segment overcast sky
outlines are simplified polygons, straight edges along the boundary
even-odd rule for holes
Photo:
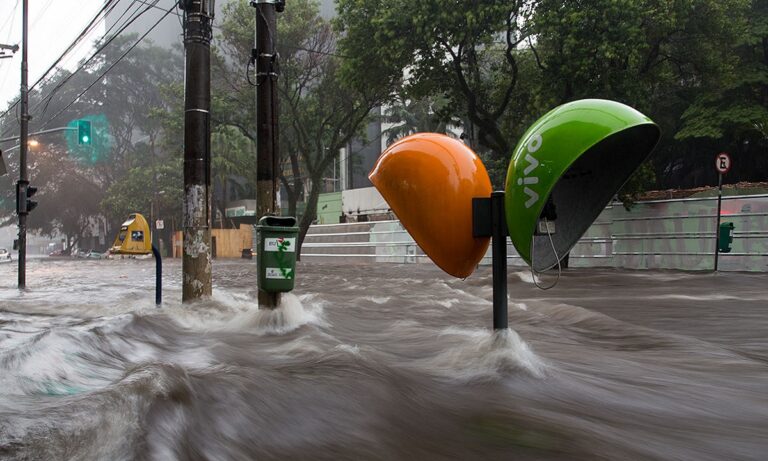
[[[60,55],[88,24],[104,3],[104,0],[29,0],[29,47],[28,54],[30,87]],[[9,45],[20,44],[22,32],[22,0],[0,0],[0,43]],[[13,58],[0,59],[0,111],[7,109],[7,103],[20,93],[20,76],[21,48]],[[105,33],[103,22],[63,63],[68,69],[73,69],[79,60],[86,56],[91,49],[93,41]]]

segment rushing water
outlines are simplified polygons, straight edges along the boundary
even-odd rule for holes
[[[180,263],[167,263],[164,308],[153,306],[153,261],[31,261],[28,268],[28,291],[17,291],[15,265],[0,265],[0,458],[60,460],[205,459],[316,459],[715,460],[768,459],[768,302],[763,275],[569,270],[555,289],[543,292],[534,288],[527,272],[510,273],[510,331],[492,333],[490,271],[485,267],[467,280],[454,280],[428,265],[300,266],[298,286],[277,311],[258,311],[254,306],[256,273],[252,261],[216,262],[213,299],[196,304],[180,305]]]

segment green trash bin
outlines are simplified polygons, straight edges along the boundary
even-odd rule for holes
[[[295,217],[265,216],[259,220],[256,228],[257,232],[257,264],[259,289],[268,292],[288,292],[294,288],[298,229]]]
[[[718,246],[719,252],[723,253],[727,253],[731,252],[733,239],[734,228],[734,224],[731,222],[724,222],[720,224],[718,238]]]

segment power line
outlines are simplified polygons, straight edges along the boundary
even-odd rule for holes
[[[39,116],[42,117],[45,113],[55,93],[81,70],[96,56],[104,49],[126,28],[136,19],[148,10],[139,12],[140,7],[135,10],[131,15],[123,24],[119,30],[112,36],[109,35],[125,15],[135,3],[131,3],[110,28],[105,32],[104,37],[110,37],[71,73],[68,75],[51,90],[48,95],[40,100],[33,109],[34,112],[39,108],[41,104],[46,103],[42,111]],[[116,0],[118,1],[104,14],[104,18],[116,8],[120,0]],[[109,1],[114,3],[114,0]]]
[[[151,9],[151,5],[139,12],[140,7],[132,13],[132,17],[126,20],[116,33],[110,37],[85,61],[73,72],[66,77],[45,97],[40,100],[35,106],[33,110],[36,110],[45,100],[45,106],[42,112],[39,116],[43,116],[55,93],[96,56],[109,45],[129,26],[139,17]],[[54,64],[30,89],[31,90],[45,78],[46,74],[56,66],[63,58],[88,32],[100,17],[109,14],[116,7],[120,0],[110,0],[105,5],[78,37]],[[128,7],[107,32],[106,36],[116,27],[119,22],[137,1],[128,6]],[[7,110],[0,116],[0,119],[6,115],[18,105],[18,100]],[[102,14],[107,7],[111,8],[103,15]],[[7,134],[8,130],[2,134]],[[13,129],[9,127],[9,130]]]
[[[117,25],[120,21],[136,2],[129,5],[123,13],[111,27],[106,32],[104,36],[109,38],[100,46],[84,61],[73,72],[68,75],[51,90],[48,95],[40,100],[33,109],[34,112],[39,108],[41,104],[46,103],[38,117],[44,116],[55,93],[81,70],[95,57],[108,46],[129,26],[138,18],[149,10],[149,7],[140,12],[140,5],[115,33],[111,36],[108,35]]]
[[[9,31],[8,35],[5,41],[7,42],[11,35],[13,30],[13,26],[12,19],[14,16],[18,7],[20,0],[16,0],[16,2],[12,10],[10,15],[8,16],[6,20],[0,28],[0,30],[4,29],[9,23],[10,22],[11,23],[11,27]]]
[[[114,7],[119,0],[108,0],[102,8],[86,26],[78,36],[57,59],[28,90],[31,91],[46,78],[46,77],[63,59],[67,54],[71,52],[74,48],[96,25],[102,16],[110,6]],[[2,115],[1,113],[0,118],[4,117],[18,105],[19,101],[17,99]]]
[[[107,73],[125,58],[140,42],[176,8],[175,4],[161,17],[128,49],[111,65],[103,72],[86,88],[68,104],[47,121],[40,126],[43,128],[49,123],[55,119],[75,103],[82,96],[104,77]]]
[[[165,12],[166,10],[163,8],[157,5],[158,1],[156,1],[152,3],[150,3],[144,0],[135,0],[135,2],[140,3]],[[179,17],[183,17],[182,15],[176,12],[173,12],[173,14]]]
[[[48,2],[41,9],[35,19],[33,19],[30,25],[30,28],[34,28],[34,27],[45,14],[51,5],[53,1],[54,0],[48,0]]]

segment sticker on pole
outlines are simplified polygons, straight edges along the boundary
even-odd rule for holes
[[[716,157],[716,167],[717,171],[721,174],[725,174],[731,169],[732,163],[731,159],[728,153],[719,153]]]
[[[270,267],[266,267],[266,279],[290,280],[293,279],[293,269]]]
[[[280,237],[278,238],[266,238],[264,242],[264,251],[269,252],[295,252],[295,243],[296,237],[286,238]]]

